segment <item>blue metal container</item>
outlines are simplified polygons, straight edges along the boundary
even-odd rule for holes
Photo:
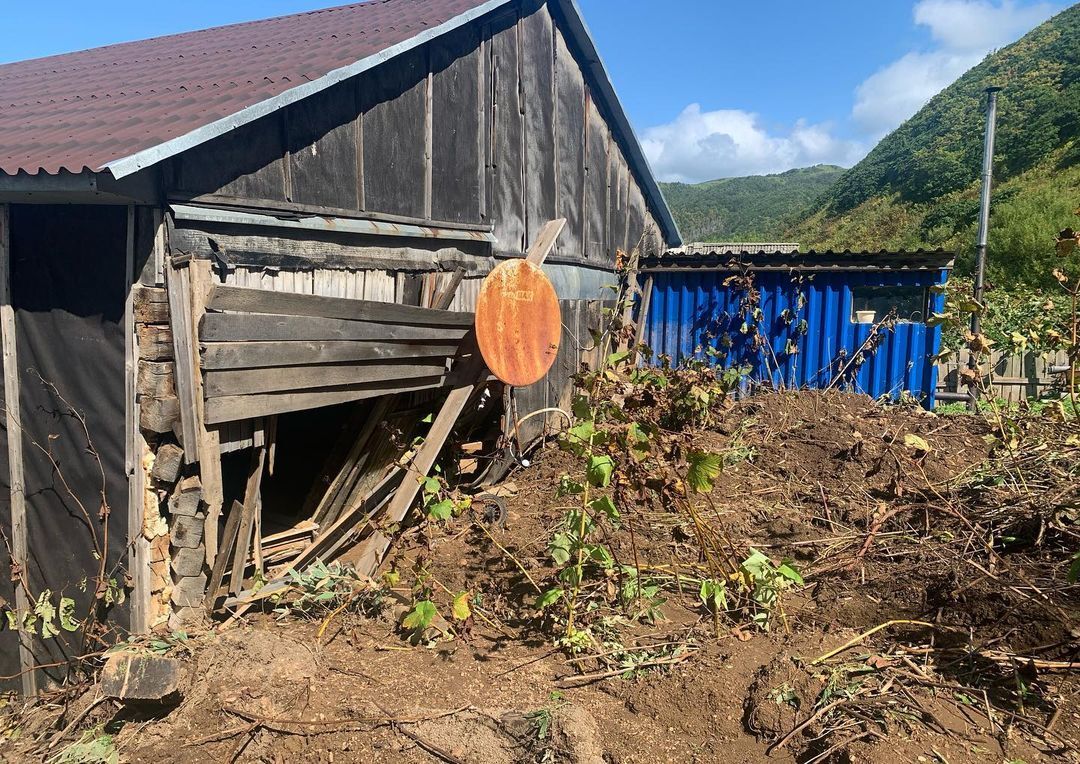
[[[656,358],[667,355],[675,365],[694,358],[726,368],[746,367],[750,380],[788,389],[838,387],[894,400],[907,393],[931,407],[938,379],[934,358],[940,351],[941,328],[928,326],[925,319],[944,310],[944,296],[937,287],[944,284],[953,263],[948,252],[919,252],[905,253],[765,253],[690,257],[670,254],[644,263],[645,284],[651,283],[645,338]],[[883,320],[893,309],[900,310],[895,322]]]

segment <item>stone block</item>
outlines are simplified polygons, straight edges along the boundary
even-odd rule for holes
[[[194,517],[183,515],[178,515],[173,518],[171,526],[171,539],[173,548],[185,548],[194,549],[202,546],[204,531],[204,519],[200,517]]]
[[[183,673],[181,663],[171,658],[141,653],[120,652],[108,659],[102,672],[100,682],[102,695],[124,701],[157,701],[178,700]]]

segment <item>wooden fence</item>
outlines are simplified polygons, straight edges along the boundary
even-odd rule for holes
[[[992,386],[995,395],[1010,402],[1040,398],[1055,388],[1064,384],[1066,375],[1051,372],[1052,367],[1068,367],[1068,359],[1064,351],[1047,354],[1030,351],[1023,353],[1003,352],[994,353]],[[967,364],[966,352],[954,355],[948,362],[938,364],[938,391],[959,392],[967,391],[959,383],[959,373]]]

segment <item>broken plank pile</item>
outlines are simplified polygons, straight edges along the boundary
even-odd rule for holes
[[[214,284],[207,298],[207,310],[199,325],[206,425],[290,412],[391,394],[437,388],[447,385],[447,365],[474,322],[473,314],[405,305],[235,287]]]

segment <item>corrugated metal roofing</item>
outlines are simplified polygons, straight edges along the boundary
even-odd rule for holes
[[[689,254],[679,250],[672,250],[660,256],[643,259],[641,266],[645,271],[694,271],[773,270],[842,271],[935,271],[952,268],[955,254],[944,250],[919,250],[914,251],[892,251],[882,250],[877,252],[821,251],[810,250],[806,252],[776,251],[737,252],[723,251],[712,251]]]
[[[92,170],[169,141],[389,49],[474,10],[501,4],[476,0],[373,0],[363,3],[81,51],[0,66],[0,170],[8,174]]]

